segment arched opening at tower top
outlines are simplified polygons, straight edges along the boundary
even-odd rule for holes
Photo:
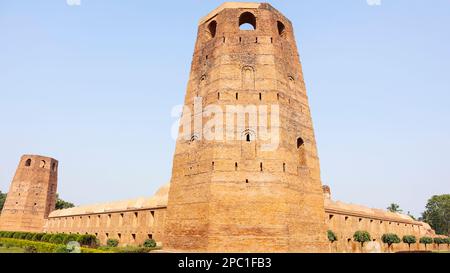
[[[27,167],[31,166],[31,159],[27,159],[25,163],[26,168]]]
[[[304,144],[304,143],[303,139],[299,137],[297,140],[297,149],[301,148]]]
[[[285,26],[282,22],[278,21],[277,22],[277,26],[279,35],[283,37],[285,37],[285,34],[286,30]]]
[[[241,14],[239,18],[239,26],[241,30],[256,30],[256,19],[255,15],[249,12],[245,12]]]
[[[214,38],[216,35],[217,27],[217,23],[215,20],[211,22],[208,25],[208,33],[210,38]]]

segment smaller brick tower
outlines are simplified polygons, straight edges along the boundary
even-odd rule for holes
[[[58,161],[52,158],[35,155],[23,155],[21,159],[10,187],[4,207],[0,216],[0,230],[9,231],[16,231],[39,232],[43,230],[45,220],[51,211],[55,210],[57,186]]]

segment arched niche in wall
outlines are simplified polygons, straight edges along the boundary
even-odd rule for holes
[[[251,129],[247,129],[242,132],[240,137],[241,147],[241,157],[245,159],[252,159],[256,157],[257,140],[257,136],[255,131]]]
[[[281,37],[286,37],[286,28],[285,26],[281,21],[277,21],[277,25],[278,33]]]
[[[288,85],[289,89],[293,90],[294,88],[295,90],[295,80],[293,76],[288,76]]]
[[[298,153],[298,158],[299,166],[302,167],[306,166],[306,158],[305,143],[303,139],[304,138],[298,137],[296,141],[296,145]]]
[[[242,88],[245,89],[250,90],[254,90],[255,88],[255,71],[253,67],[251,66],[244,66],[242,69]]]
[[[207,25],[206,34],[207,38],[210,39],[215,38],[217,30],[217,21],[213,20]]]

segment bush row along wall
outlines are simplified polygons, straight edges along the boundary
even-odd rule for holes
[[[115,211],[100,213],[52,217],[47,220],[45,231],[52,233],[61,233],[92,234],[96,235],[102,245],[105,245],[108,239],[115,239],[119,240],[120,245],[140,245],[147,239],[154,239],[160,245],[164,239],[163,229],[166,209],[163,207],[155,209],[146,209],[119,211]],[[326,217],[325,221],[329,230],[331,230],[337,235],[338,241],[330,244],[330,252],[361,252],[361,245],[353,240],[353,234],[359,230],[365,230],[369,232],[373,242],[379,245],[379,249],[384,252],[388,252],[387,245],[383,244],[381,240],[381,236],[386,233],[395,233],[401,238],[405,235],[414,235],[418,239],[416,244],[411,245],[411,250],[443,250],[448,249],[448,245],[440,245],[439,247],[435,244],[428,245],[426,248],[423,244],[419,244],[419,239],[424,236],[435,237],[435,235],[423,227],[420,222],[397,219],[392,219],[376,217],[367,215],[358,215],[347,212],[334,210],[326,208]],[[405,251],[409,249],[407,244],[401,243],[393,246],[389,251]]]
[[[89,234],[94,234],[99,240],[101,245],[105,245],[108,239],[117,239],[120,245],[142,245],[146,239],[152,239],[156,241],[160,244],[163,240],[163,232],[165,213],[165,208],[162,209],[158,208],[156,209],[133,209],[121,211],[110,211],[110,212],[74,215],[67,215],[54,217],[50,217],[47,221],[45,227],[45,231],[50,233]]]
[[[66,249],[66,245],[59,244],[55,244],[44,242],[39,242],[27,240],[10,238],[0,238],[0,244],[4,246],[17,247],[23,248],[32,247],[39,253],[48,253],[63,252],[62,250]],[[108,253],[105,251],[89,248],[82,248],[80,249],[82,253]]]
[[[330,252],[349,253],[361,252],[361,244],[353,240],[353,236],[356,231],[361,230],[369,232],[372,242],[366,246],[364,251],[374,251],[374,247],[383,252],[409,251],[409,245],[404,243],[394,244],[389,250],[387,245],[383,243],[381,237],[387,233],[395,233],[401,240],[404,235],[413,235],[417,238],[417,243],[411,245],[411,251],[418,251],[449,250],[449,246],[443,244],[439,246],[435,244],[425,245],[419,243],[419,239],[424,236],[431,237],[437,237],[434,233],[422,226],[421,222],[398,219],[392,219],[366,215],[326,209],[326,222],[328,229],[332,231],[337,237],[337,241],[330,244]]]

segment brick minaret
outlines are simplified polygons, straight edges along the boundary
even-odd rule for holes
[[[196,97],[202,97],[202,109],[214,105],[224,110],[229,106],[268,106],[271,120],[275,105],[279,107],[279,145],[273,150],[263,148],[268,142],[260,137],[260,129],[264,129],[264,124],[250,129],[248,120],[242,126],[236,125],[237,138],[233,140],[205,139],[200,131],[194,131],[190,140],[180,136],[176,144],[166,223],[164,247],[169,250],[219,252],[322,252],[327,250],[324,203],[316,144],[300,61],[291,22],[269,4],[249,3],[225,3],[201,20],[198,27],[198,33],[184,105],[192,108]],[[185,112],[183,118],[195,120],[198,114]],[[244,24],[251,25],[253,30],[240,29]],[[203,115],[203,121],[210,120]],[[225,125],[230,122],[224,118]]]
[[[57,186],[58,162],[54,159],[46,157],[34,155],[24,155],[21,159],[10,187],[0,218],[0,230],[39,232],[43,230],[45,220],[51,211],[55,209]]]

